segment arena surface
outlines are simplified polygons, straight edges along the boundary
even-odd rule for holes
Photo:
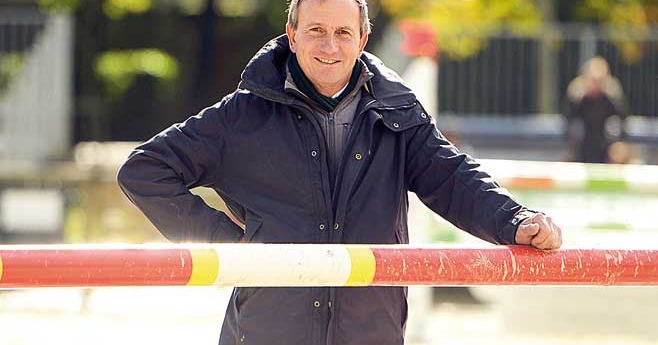
[[[480,287],[471,289],[473,298],[465,298],[451,291],[437,291],[436,304],[418,319],[408,321],[415,326],[415,336],[407,342],[411,345],[482,344],[542,344],[593,345],[620,344],[641,345],[658,343],[658,329],[655,322],[658,311],[658,289],[650,287]],[[103,288],[88,290],[66,288],[0,291],[0,344],[11,345],[64,344],[68,345],[97,344],[119,344],[134,345],[149,344],[172,345],[177,344],[216,345],[225,306],[230,292],[228,288],[200,287],[147,287],[143,288]]]

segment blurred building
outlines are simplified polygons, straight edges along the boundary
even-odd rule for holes
[[[0,3],[0,243],[18,241],[52,241],[61,239],[65,220],[65,196],[61,189],[61,179],[55,178],[57,182],[53,184],[44,181],[54,178],[45,167],[46,162],[65,159],[70,153],[71,147],[70,139],[72,92],[71,82],[72,73],[73,25],[71,18],[65,15],[46,15],[40,12],[36,1],[25,1],[11,0]]]
[[[485,38],[486,42],[478,52],[466,57],[452,57],[441,52],[440,39],[437,59],[438,71],[436,82],[438,113],[442,130],[458,136],[460,143],[474,149],[478,157],[539,160],[566,160],[569,150],[564,139],[565,124],[561,117],[563,98],[570,80],[576,76],[584,62],[595,56],[601,56],[610,63],[611,72],[619,78],[627,97],[630,116],[626,123],[629,136],[626,143],[630,151],[647,163],[657,164],[658,126],[658,28],[651,28],[643,32],[583,25],[548,25],[538,32],[521,34],[504,31]],[[389,47],[382,49],[385,61],[400,60],[390,52],[395,50]],[[606,126],[613,136],[619,128],[618,120],[613,118]],[[387,42],[391,46],[399,45],[394,39]]]
[[[39,11],[36,1],[12,0],[0,3],[0,160],[4,162],[11,161],[38,161],[60,159],[68,155],[70,148],[70,139],[72,92],[72,78],[73,22],[69,16],[61,14],[45,15]]]

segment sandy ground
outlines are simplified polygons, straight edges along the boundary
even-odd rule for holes
[[[480,287],[471,289],[473,298],[467,294],[438,290],[436,302],[427,312],[410,321],[410,329],[414,329],[414,337],[407,342],[411,345],[484,344],[590,344],[594,345],[619,344],[641,345],[658,343],[658,289],[637,287],[613,288],[560,287]],[[217,342],[222,315],[230,290],[225,288],[199,287],[186,288],[170,287],[151,287],[147,288],[108,288],[85,290],[63,288],[8,291],[0,291],[0,345],[81,344],[157,344],[161,345],[178,344],[211,345]],[[87,300],[83,306],[83,295]]]

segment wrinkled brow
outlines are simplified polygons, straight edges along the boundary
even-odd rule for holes
[[[313,27],[319,26],[325,28],[323,27],[327,27],[325,24],[317,22],[313,23],[311,23],[304,26],[304,29],[307,29]],[[335,30],[346,30],[352,32],[358,31],[357,29],[350,26],[343,26],[339,27],[336,27]]]

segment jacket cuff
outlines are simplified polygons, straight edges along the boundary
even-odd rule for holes
[[[245,232],[228,217],[223,213],[222,222],[220,228],[215,230],[212,236],[211,241],[213,243],[235,243],[239,242],[244,236]]]
[[[500,234],[504,244],[510,244],[514,245],[517,244],[515,240],[516,232],[519,224],[521,223],[526,219],[531,217],[541,212],[536,211],[524,208],[519,211],[504,225]]]

